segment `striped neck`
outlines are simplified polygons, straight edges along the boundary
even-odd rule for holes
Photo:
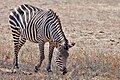
[[[52,33],[51,31],[51,39],[53,42],[57,42],[61,44],[68,42],[67,41],[67,40],[63,32],[55,31],[55,33]]]
[[[53,42],[57,42],[61,44],[64,42],[66,42],[67,39],[66,38],[62,29],[60,20],[58,16],[57,17],[56,13],[51,10],[48,11],[48,16],[49,24],[50,26],[49,27],[50,31],[49,29],[50,34],[50,38]],[[50,18],[49,19],[49,17],[50,17]]]

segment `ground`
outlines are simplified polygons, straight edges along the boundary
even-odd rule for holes
[[[56,80],[120,80],[120,1],[118,0],[48,0],[10,0],[4,1],[6,0],[0,0],[0,79],[3,80]],[[61,22],[63,30],[69,42],[74,42],[76,43],[75,47],[71,48],[69,51],[70,55],[67,64],[68,69],[68,73],[64,76],[60,74],[60,72],[56,69],[54,59],[53,59],[52,64],[52,68],[53,72],[48,74],[46,70],[48,50],[48,42],[45,46],[45,50],[46,58],[43,63],[38,73],[33,72],[33,68],[38,59],[39,52],[37,44],[29,42],[29,41],[24,45],[20,51],[19,55],[19,59],[20,69],[15,73],[11,73],[12,64],[13,58],[13,42],[11,32],[11,30],[8,23],[8,17],[11,10],[21,4],[26,4],[24,3],[29,4],[38,7],[42,9],[51,9],[56,12],[57,15],[59,15]],[[53,57],[54,58],[55,57],[55,53]]]

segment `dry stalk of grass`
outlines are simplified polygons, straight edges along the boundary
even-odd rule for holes
[[[71,69],[67,75],[67,79],[71,79],[74,77],[72,76],[76,74],[76,76],[82,76],[83,74],[89,77],[84,77],[86,80],[87,78],[90,79],[94,80],[98,78],[99,77],[95,77],[97,76],[101,76],[99,78],[101,77],[101,79],[99,80],[102,80],[103,77],[103,80],[111,80],[109,79],[113,80],[119,78],[120,72],[119,74],[120,66],[120,55],[116,54],[107,54],[103,56],[103,54],[101,57],[101,54],[95,54],[87,55],[87,58],[86,57],[86,55],[82,54],[78,54],[74,55],[71,55],[70,58],[71,63],[68,64],[70,69]],[[87,60],[88,62],[86,63],[86,58]]]

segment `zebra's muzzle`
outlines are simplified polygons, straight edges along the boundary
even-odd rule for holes
[[[68,72],[66,71],[64,71],[63,74],[64,75]]]
[[[59,70],[63,72],[62,73],[64,76],[67,72],[67,70],[64,66],[62,70]]]

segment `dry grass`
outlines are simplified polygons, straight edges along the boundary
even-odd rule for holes
[[[120,78],[119,76],[120,74],[119,69],[120,71],[120,65],[119,58],[120,60],[120,55],[112,54],[102,55],[102,56],[99,54],[86,55],[82,54],[79,54],[75,55],[71,55],[71,57],[69,61],[72,61],[68,63],[70,71],[69,74],[67,76],[68,80],[73,78],[77,80],[77,79],[88,80],[104,80],[102,79],[107,80],[116,80]]]
[[[53,80],[120,80],[120,15],[120,1],[118,0],[59,0],[26,0],[7,0],[9,1],[0,0],[1,5],[0,6],[0,79],[3,80],[21,80],[19,79],[26,80],[49,80],[50,78]],[[53,73],[49,74],[48,74],[46,70],[48,51],[48,44],[45,45],[45,50],[46,58],[41,67],[41,69],[38,73],[34,73],[33,68],[36,63],[38,59],[39,54],[38,45],[30,42],[28,42],[24,45],[20,51],[19,56],[20,68],[17,73],[12,74],[11,71],[13,55],[13,44],[12,37],[10,29],[8,25],[8,15],[11,9],[18,5],[23,4],[23,3],[27,3],[44,9],[48,9],[50,8],[54,10],[59,15],[65,34],[71,43],[72,41],[76,42],[76,46],[71,49],[70,50],[70,57],[69,57],[67,65],[68,69],[68,73],[64,76],[60,75],[56,68],[54,62],[54,58],[52,63]]]
[[[13,74],[11,73],[11,69],[9,68],[13,65],[11,65],[11,61],[9,59],[3,62],[2,60],[1,63],[2,64],[0,70],[2,77],[1,75],[1,79],[8,79],[8,75],[10,79],[20,79],[20,76],[22,76],[21,79],[27,79],[25,78],[32,79],[36,79],[43,78],[41,79],[45,80],[51,77],[51,79],[56,80],[56,79],[69,80],[73,80],[73,79],[77,80],[81,79],[82,80],[116,80],[120,79],[120,71],[119,73],[120,67],[120,55],[112,54],[102,55],[104,56],[98,55],[100,54],[94,55],[84,55],[83,53],[81,54],[76,53],[76,55],[72,54],[73,55],[70,55],[67,65],[68,69],[68,73],[64,76],[60,75],[59,72],[56,71],[56,69],[55,65],[52,65],[53,70],[53,74],[47,74],[46,69],[46,59],[44,62],[39,73],[34,73],[33,68],[33,63],[34,61],[28,59],[29,55],[27,58],[26,56],[27,60],[28,61],[21,61],[22,63],[20,65],[21,68],[18,71],[17,69],[17,73]],[[54,59],[53,62],[54,64]],[[30,56],[32,56],[31,54]]]

